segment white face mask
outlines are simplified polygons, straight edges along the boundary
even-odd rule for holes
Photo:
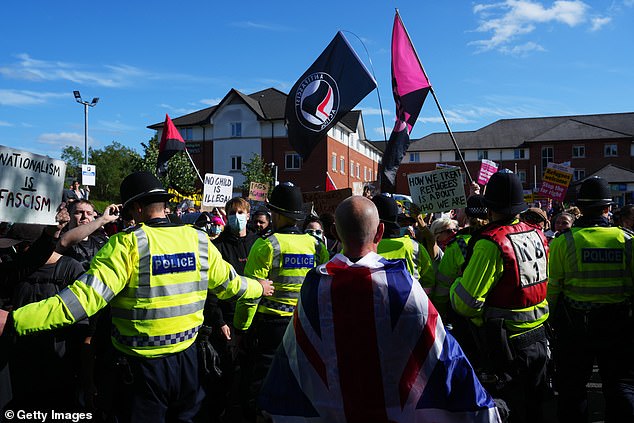
[[[245,214],[234,214],[228,216],[228,224],[234,233],[239,233],[243,231],[246,227],[247,223],[247,218]]]

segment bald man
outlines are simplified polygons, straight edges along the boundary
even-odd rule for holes
[[[370,252],[376,253],[378,244],[382,238],[384,231],[384,224],[380,222],[378,212],[372,201],[365,197],[361,196],[352,196],[342,202],[337,208],[335,212],[335,226],[336,232],[343,245],[342,254],[354,261],[356,261]]]
[[[303,282],[297,307],[261,392],[259,405],[265,415],[275,421],[294,422],[317,421],[340,422],[403,422],[448,421],[495,422],[500,421],[492,398],[484,391],[458,344],[447,334],[437,313],[421,286],[410,274],[401,260],[389,261],[375,253],[384,230],[374,203],[363,196],[353,196],[343,201],[335,211],[335,227],[344,249],[328,262],[310,271]]]

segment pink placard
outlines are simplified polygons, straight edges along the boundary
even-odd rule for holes
[[[498,164],[494,162],[489,160],[483,159],[481,165],[477,182],[481,185],[486,185],[492,175],[496,172],[498,168]]]

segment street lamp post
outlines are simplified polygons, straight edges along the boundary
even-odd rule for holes
[[[88,130],[88,107],[94,107],[98,103],[99,99],[98,97],[93,98],[91,102],[84,101],[81,96],[79,91],[75,90],[73,93],[76,101],[84,106],[84,121],[85,125],[84,138],[84,164],[88,164],[87,152],[88,148],[87,146]]]

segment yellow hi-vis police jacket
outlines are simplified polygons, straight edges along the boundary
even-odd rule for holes
[[[457,277],[461,274],[462,268],[467,256],[468,243],[472,236],[470,233],[459,234],[447,245],[437,270],[435,287],[430,296],[433,303],[443,316],[449,309],[449,296],[450,288]]]
[[[141,224],[129,230],[114,235],[93,259],[88,271],[54,297],[19,308],[12,313],[17,334],[25,334],[71,324],[94,314],[109,303],[111,303],[113,330],[112,342],[115,348],[129,355],[147,357],[159,357],[183,351],[193,343],[203,320],[203,309],[208,289],[213,291],[219,298],[229,300],[257,299],[262,295],[262,287],[257,281],[237,275],[231,265],[224,261],[206,233],[189,226],[153,226]]]
[[[388,260],[399,259],[404,260],[407,268],[411,275],[420,282],[425,291],[429,294],[435,283],[435,276],[431,258],[426,248],[417,241],[406,235],[395,238],[382,238],[377,247],[377,253]]]
[[[555,238],[550,245],[548,300],[554,310],[561,294],[573,303],[577,303],[582,309],[584,304],[608,304],[621,303],[632,297],[634,288],[632,270],[634,266],[632,248],[632,235],[619,227],[592,226],[594,227],[574,227]]]
[[[258,279],[268,279],[272,281],[275,291],[273,295],[260,300],[240,303],[236,305],[236,312],[234,316],[234,327],[241,330],[249,329],[256,312],[285,317],[292,315],[298,300],[301,287],[305,277],[309,270],[328,261],[329,255],[326,246],[315,237],[309,234],[276,232],[264,239],[257,239],[251,249],[245,267],[245,275]]]

